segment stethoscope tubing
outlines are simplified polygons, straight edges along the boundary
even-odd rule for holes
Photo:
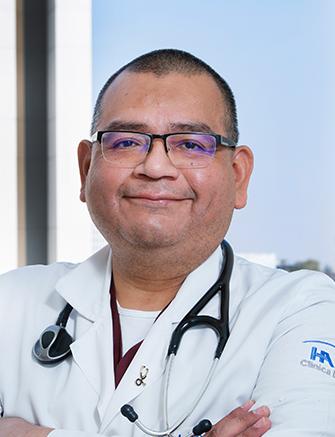
[[[134,422],[143,432],[154,437],[172,436],[172,433],[184,423],[197,406],[208,387],[210,383],[229,336],[229,284],[233,266],[233,253],[229,244],[224,240],[223,245],[225,249],[225,256],[223,272],[215,283],[202,297],[178,324],[172,335],[168,351],[166,368],[164,373],[163,392],[163,422],[166,429],[161,431],[151,429],[147,427],[138,419]],[[193,402],[187,412],[182,415],[172,426],[169,426],[168,413],[168,388],[170,380],[172,365],[180,345],[183,336],[187,330],[200,325],[213,329],[216,333],[219,339],[212,365],[201,389]],[[220,319],[204,315],[199,316],[198,314],[217,293],[221,293],[220,306]]]

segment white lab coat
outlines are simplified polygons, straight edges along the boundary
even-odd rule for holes
[[[86,261],[77,265],[59,263],[48,266],[26,267],[0,276],[0,351],[0,398],[4,406],[5,416],[20,416],[31,422],[55,428],[49,437],[96,437],[100,436],[137,437],[145,435],[120,414],[120,407],[126,403],[132,404],[145,424],[156,429],[163,426],[161,419],[162,379],[166,354],[171,334],[176,324],[218,277],[222,260],[219,247],[208,260],[188,276],[174,300],[152,327],[117,389],[114,390],[112,328],[109,295],[111,255],[108,248],[104,248]],[[184,437],[194,425],[204,418],[216,422],[237,406],[251,398],[257,401],[256,405],[266,404],[272,409],[272,429],[265,435],[273,437],[335,436],[335,346],[335,284],[324,275],[305,271],[292,274],[255,265],[236,256],[231,283],[230,312],[230,337],[209,388],[199,404],[175,435]],[[216,345],[216,335],[209,329],[194,329],[185,335],[178,353],[172,373],[169,394],[169,421],[174,422],[192,403],[210,367]],[[67,301],[74,307],[67,328],[76,339],[71,347],[73,357],[57,365],[43,366],[32,357],[32,347],[42,331],[54,322]],[[149,369],[145,386],[138,386],[134,383],[143,364]],[[216,296],[202,312],[217,317],[219,302]]]

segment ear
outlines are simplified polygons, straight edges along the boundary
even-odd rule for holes
[[[85,189],[86,184],[86,180],[90,165],[91,161],[91,155],[92,145],[90,141],[86,140],[82,140],[79,144],[77,152],[78,158],[78,162],[80,174],[81,182],[80,195],[80,199],[82,202],[86,202]]]
[[[235,178],[235,208],[238,209],[245,207],[247,200],[247,191],[249,183],[250,178],[252,173],[254,160],[252,151],[249,147],[245,146],[240,146],[235,149],[233,159],[233,170]]]

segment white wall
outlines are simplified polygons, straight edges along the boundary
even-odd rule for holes
[[[0,0],[0,62],[1,66],[0,71],[0,130],[1,134],[0,157],[0,200],[1,204],[0,211],[0,273],[17,267],[18,249],[17,195],[17,133],[16,129],[17,123],[16,96],[16,5],[14,0]]]
[[[48,58],[48,167],[49,177],[48,200],[49,225],[48,229],[49,249],[48,257],[50,262],[57,260],[80,261],[104,244],[91,222],[84,204],[79,201],[79,192],[80,182],[77,166],[76,149],[80,139],[89,137],[92,107],[92,22],[91,0],[48,0],[49,37]],[[18,183],[17,178],[18,158],[17,135],[18,118],[17,101],[17,79],[16,4],[15,0],[0,0],[0,127],[1,131],[0,188],[1,205],[0,210],[0,274],[18,266],[18,244],[19,232],[18,209]]]
[[[48,49],[49,68],[49,182],[49,261],[59,260],[76,261],[83,259],[93,252],[96,245],[96,237],[90,220],[86,211],[86,206],[79,201],[79,193],[80,183],[77,165],[76,149],[80,140],[89,137],[92,107],[91,87],[92,89],[92,53],[91,40],[92,36],[91,11],[91,0],[70,1],[66,0],[54,0],[49,2],[49,23],[55,25],[50,27],[49,50]]]

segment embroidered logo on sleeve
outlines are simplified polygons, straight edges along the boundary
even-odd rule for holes
[[[306,340],[302,342],[310,345],[308,358],[303,359],[299,362],[301,366],[316,370],[324,374],[335,378],[335,345],[331,343],[319,340]]]

